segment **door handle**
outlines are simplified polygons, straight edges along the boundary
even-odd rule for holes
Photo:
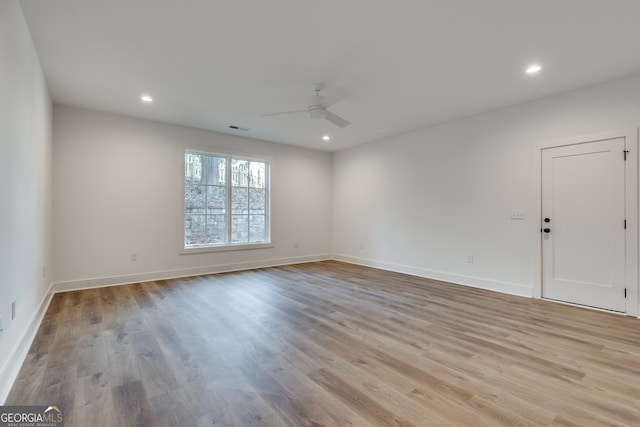
[[[551,231],[551,229],[549,228],[544,228],[544,233],[550,233]]]

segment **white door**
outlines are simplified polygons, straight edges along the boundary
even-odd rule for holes
[[[625,310],[625,143],[623,138],[605,140],[552,148],[542,150],[542,243],[543,277],[542,296],[546,298],[622,312]]]

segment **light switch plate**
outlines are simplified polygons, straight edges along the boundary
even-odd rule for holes
[[[513,209],[511,212],[511,219],[514,220],[523,220],[527,217],[526,216],[525,210],[521,209]]]

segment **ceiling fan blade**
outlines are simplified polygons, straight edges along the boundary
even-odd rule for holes
[[[329,91],[325,94],[322,104],[327,108],[331,106],[348,97],[349,93],[344,90],[336,88]]]
[[[305,110],[297,110],[284,112],[270,113],[266,114],[262,114],[263,117],[274,116],[292,114],[299,113],[303,113],[307,112],[306,108]]]
[[[343,128],[351,124],[351,122],[328,111],[326,111],[326,113],[325,118],[336,125],[341,128]]]

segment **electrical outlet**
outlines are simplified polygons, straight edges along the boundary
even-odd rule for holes
[[[474,261],[474,256],[472,255],[467,255],[466,260],[467,263],[473,263]]]
[[[134,262],[138,261],[138,254],[134,252],[130,254],[130,261]]]
[[[362,249],[360,250],[364,249],[364,243],[361,242],[359,245],[359,249]]]
[[[294,248],[298,248],[299,246],[299,242],[294,242]]]
[[[16,316],[16,303],[14,300],[11,305],[11,320],[14,320]]]

